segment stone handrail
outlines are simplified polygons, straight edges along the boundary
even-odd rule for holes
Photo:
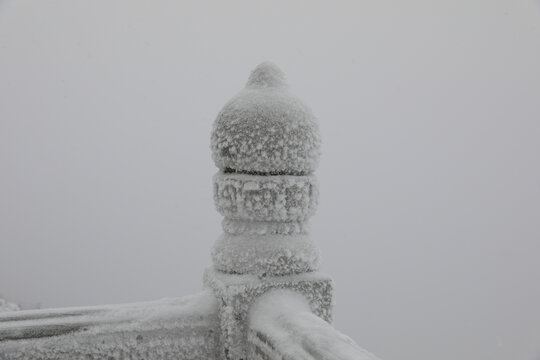
[[[249,314],[249,331],[248,335],[249,351],[249,359],[254,360],[368,360],[378,360],[374,355],[359,347],[352,339],[336,330],[327,322],[312,313],[307,299],[298,293],[290,290],[275,290],[262,296],[252,307]]]
[[[219,324],[215,297],[210,290],[194,295],[180,298],[130,304],[71,308],[22,311],[0,314],[0,360],[22,359],[26,360],[81,359],[214,359],[219,341]]]

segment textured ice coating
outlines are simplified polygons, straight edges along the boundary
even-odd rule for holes
[[[212,258],[215,268],[224,272],[243,274],[247,273],[263,275],[282,275],[313,271],[317,270],[319,266],[319,249],[314,245],[309,236],[300,234],[296,235],[232,235],[225,233],[215,243],[212,250]]]
[[[178,299],[165,299],[158,301],[130,304],[13,312],[0,315],[0,359],[20,360],[95,359],[189,359],[197,360],[217,359],[219,327],[216,299],[210,290],[202,293]]]
[[[255,301],[249,312],[249,329],[248,340],[251,344],[248,358],[252,360],[275,359],[306,359],[345,360],[378,360],[374,355],[358,346],[352,339],[336,330],[325,321],[312,313],[307,299],[299,293],[289,290],[272,290]]]
[[[304,220],[313,215],[316,209],[318,201],[318,185],[314,175],[302,176],[260,176],[241,174],[234,174],[219,172],[214,177],[214,199],[217,210],[224,216],[230,219],[241,219],[263,221],[282,221],[286,222]]]
[[[304,174],[313,172],[318,166],[320,154],[320,139],[317,121],[309,108],[288,91],[282,71],[271,63],[262,63],[252,73],[245,88],[236,95],[223,107],[214,123],[211,139],[212,155],[216,166],[223,170],[228,169],[239,172],[270,174]]]
[[[245,87],[252,88],[261,88],[270,87],[274,88],[287,87],[285,76],[282,70],[273,63],[268,61],[266,61],[258,65],[252,72]]]
[[[319,265],[319,252],[308,236],[306,220],[315,212],[318,200],[318,189],[315,175],[298,176],[290,175],[281,175],[267,176],[219,172],[214,176],[214,198],[217,210],[226,217],[222,225],[225,232],[216,242],[212,251],[212,260],[217,269],[228,273],[282,275],[317,270]]]
[[[312,272],[294,275],[270,277],[261,277],[254,275],[234,275],[221,272],[212,268],[205,271],[204,281],[205,285],[213,289],[219,305],[219,318],[221,330],[220,339],[223,353],[219,355],[224,359],[247,359],[248,311],[255,300],[260,296],[273,289],[290,289],[297,292],[306,298],[312,312],[326,321],[331,322],[332,298],[332,281],[329,277],[317,272]]]
[[[317,123],[310,110],[288,91],[283,72],[276,66],[270,63],[263,63],[252,72],[245,89],[226,104],[215,121],[212,136],[213,159],[221,170],[214,176],[214,199],[217,210],[225,217],[223,224],[225,234],[216,241],[211,254],[215,268],[226,273],[280,275],[291,274],[317,270],[319,263],[318,251],[307,235],[307,221],[315,212],[318,201],[318,185],[313,172],[318,165],[320,142]]]
[[[220,170],[214,177],[214,199],[217,210],[225,217],[223,224],[224,233],[216,242],[212,250],[213,267],[205,272],[205,285],[213,289],[218,300],[221,333],[220,337],[223,349],[222,358],[238,360],[247,358],[247,312],[252,302],[259,296],[272,289],[291,289],[300,293],[307,299],[311,311],[329,321],[333,286],[330,279],[316,272],[319,265],[319,251],[309,238],[307,221],[315,212],[318,201],[318,186],[313,172],[318,164],[320,152],[320,139],[316,120],[309,109],[289,91],[282,71],[271,63],[263,63],[252,72],[246,87],[224,106],[214,124],[211,142],[212,156]]]
[[[222,227],[225,232],[232,235],[288,235],[307,234],[309,230],[309,226],[307,222],[297,221],[282,222],[276,221],[265,221],[243,220],[238,220],[225,218],[222,222]]]

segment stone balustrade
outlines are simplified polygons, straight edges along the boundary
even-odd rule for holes
[[[271,63],[263,63],[253,71],[245,87],[223,107],[214,124],[211,139],[212,156],[219,171],[214,177],[214,197],[216,208],[223,216],[223,233],[214,244],[212,251],[213,266],[204,272],[205,292],[185,298],[134,304],[28,311],[0,314],[0,360],[22,359],[51,360],[56,359],[200,359],[239,360],[256,359],[287,360],[291,359],[372,360],[377,359],[330,325],[332,318],[332,279],[319,272],[319,250],[310,238],[308,222],[316,210],[319,192],[314,172],[318,166],[320,153],[320,138],[316,119],[306,105],[290,92],[282,71]]]

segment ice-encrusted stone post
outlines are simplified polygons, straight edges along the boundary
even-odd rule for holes
[[[288,91],[282,72],[273,64],[263,63],[253,71],[244,90],[227,103],[217,117],[212,134],[212,150],[214,161],[221,170],[214,176],[214,196],[217,209],[224,217],[223,234],[216,242],[212,250],[213,267],[206,270],[204,279],[207,289],[198,294],[181,298],[142,303],[23,311],[0,315],[0,360],[144,359],[233,360],[378,360],[374,355],[359,347],[354,341],[331,326],[332,284],[328,277],[317,272],[319,261],[318,250],[308,236],[307,221],[315,211],[318,195],[316,179],[313,173],[318,164],[320,143],[317,122],[307,107]]]
[[[272,289],[291,289],[303,295],[314,313],[327,321],[331,321],[332,284],[330,278],[317,272],[319,265],[319,251],[308,235],[308,220],[315,212],[318,201],[318,186],[314,172],[318,165],[320,154],[320,138],[317,121],[308,107],[289,91],[283,72],[272,63],[261,63],[252,73],[245,87],[224,106],[215,121],[211,137],[212,157],[219,171],[214,177],[214,198],[217,209],[223,216],[223,233],[212,249],[213,267],[205,271],[205,285],[213,289],[218,301],[221,328],[220,341],[224,359],[246,359],[248,355],[248,310],[257,298]]]

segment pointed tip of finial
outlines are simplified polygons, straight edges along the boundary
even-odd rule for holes
[[[287,86],[285,75],[281,69],[276,65],[271,62],[267,61],[258,65],[252,72],[250,76],[246,85],[248,87],[283,87]]]

